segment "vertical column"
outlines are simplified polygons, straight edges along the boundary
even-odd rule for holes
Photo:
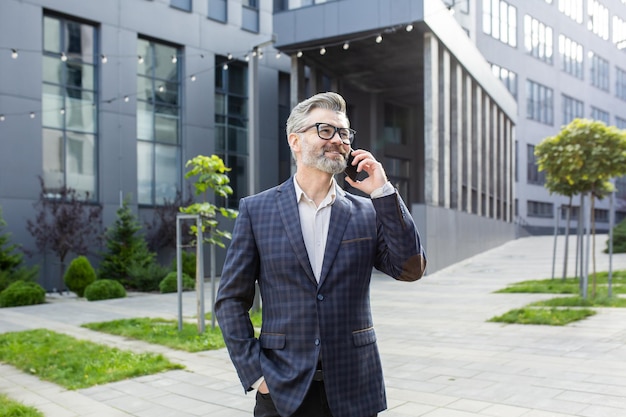
[[[484,192],[483,183],[483,134],[484,121],[483,110],[483,95],[481,87],[476,83],[476,96],[475,101],[476,105],[475,114],[476,114],[475,135],[474,139],[476,145],[474,149],[475,168],[474,172],[476,175],[475,181],[476,187],[476,205],[477,209],[476,213],[481,216],[484,216],[483,207],[483,200],[482,196]]]
[[[436,207],[439,203],[439,115],[438,111],[439,107],[439,74],[438,43],[436,37],[429,33],[424,33],[424,159],[425,163],[424,176],[424,183],[425,203]]]
[[[507,137],[506,132],[505,116],[503,111],[499,110],[499,150],[500,148],[499,159],[500,168],[498,176],[499,176],[499,190],[498,192],[499,196],[500,214],[499,218],[504,221],[506,216],[506,193],[505,195],[506,171],[507,164],[506,155],[506,148],[507,150],[506,141]]]
[[[440,199],[440,205],[446,208],[450,208],[451,196],[451,132],[450,128],[451,110],[450,86],[451,82],[451,76],[450,53],[444,48],[441,54],[441,61],[439,69],[440,77],[439,91],[440,103],[439,111],[440,117],[440,135],[439,139],[440,151],[440,169],[439,173]]]
[[[300,59],[294,54],[291,58],[290,85],[290,103],[292,108],[305,98],[304,95],[304,65],[301,59]]]
[[[508,222],[513,222],[514,198],[514,183],[515,161],[514,155],[515,143],[515,133],[514,126],[511,121],[507,117],[507,142],[508,146],[506,155],[507,161],[506,189],[507,209],[507,215],[505,220]]]
[[[465,110],[464,115],[465,125],[463,129],[463,138],[465,150],[463,157],[465,161],[464,177],[464,183],[466,187],[466,205],[463,209],[468,213],[472,213],[472,193],[473,185],[472,170],[474,154],[474,132],[473,119],[472,115],[475,110],[473,106],[472,96],[473,82],[472,78],[468,75],[466,75],[464,88]]]
[[[492,173],[490,168],[491,164],[491,137],[492,133],[491,114],[491,104],[490,99],[487,95],[483,95],[484,106],[483,110],[484,120],[484,128],[482,140],[483,140],[482,165],[483,173],[482,177],[483,181],[483,212],[485,217],[491,217],[491,206],[490,202],[491,192],[491,177]]]
[[[453,74],[455,88],[452,94],[453,106],[452,104],[451,149],[451,166],[452,207],[462,211],[466,209],[463,204],[463,185],[465,181],[464,170],[464,155],[463,151],[465,142],[466,131],[465,120],[465,114],[463,110],[465,97],[465,93],[463,81],[463,71],[461,65],[456,64]]]

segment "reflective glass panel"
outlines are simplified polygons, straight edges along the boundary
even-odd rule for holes
[[[95,175],[95,139],[93,135],[68,132],[67,137],[66,162],[67,172],[67,186],[76,189],[79,193],[84,194],[95,195],[95,186],[96,182]]]
[[[178,183],[177,162],[177,147],[173,146],[155,144],[155,204],[163,204],[165,199],[172,200],[176,197],[176,192]]]
[[[65,108],[63,91],[59,86],[43,84],[42,105],[42,125],[48,127],[60,128],[61,129],[64,127],[63,122],[64,117],[61,110]]]
[[[139,204],[152,204],[152,194],[153,174],[152,170],[153,162],[153,151],[152,144],[149,142],[137,141],[137,159],[138,201]]]
[[[154,125],[153,124],[153,106],[148,103],[142,102],[137,102],[137,135],[138,139],[153,140]]]

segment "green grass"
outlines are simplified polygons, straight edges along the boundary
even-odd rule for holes
[[[152,374],[171,369],[183,369],[181,365],[172,363],[160,354],[144,353],[140,354],[82,340],[43,329],[0,334],[0,360],[21,370],[62,386],[68,389],[78,389],[144,375]]]
[[[488,320],[490,322],[497,322],[515,324],[549,325],[556,326],[562,326],[572,322],[584,319],[597,313],[590,309],[580,309],[542,308],[533,308],[525,307],[518,309],[513,309],[502,315],[494,317]]]
[[[7,396],[0,394],[0,416],[7,417],[44,417],[44,414],[32,407],[24,405],[18,402],[11,400]]]
[[[596,295],[592,297],[593,277],[590,273],[588,292],[589,296],[585,299],[578,295],[580,291],[578,278],[529,280],[510,284],[506,288],[496,291],[496,293],[535,293],[558,294],[577,294],[569,297],[560,297],[532,303],[525,307],[511,310],[503,315],[492,318],[488,321],[495,322],[546,325],[556,325],[560,326],[589,317],[597,313],[590,308],[599,307],[626,307],[626,298],[613,296],[608,298],[608,272],[604,271],[596,273]],[[615,270],[612,276],[612,294],[626,294],[626,270]]]
[[[82,326],[89,329],[126,337],[190,352],[219,349],[225,346],[219,326],[212,330],[210,325],[205,327],[204,333],[198,335],[197,324],[184,322],[182,330],[178,332],[178,322],[174,320],[168,320],[160,318],[134,318],[86,324]]]

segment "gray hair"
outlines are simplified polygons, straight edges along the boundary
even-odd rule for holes
[[[286,124],[286,131],[287,135],[298,132],[307,126],[307,118],[309,113],[316,108],[331,110],[343,114],[348,122],[348,119],[346,113],[346,102],[342,96],[333,92],[326,92],[317,94],[297,104],[292,110]]]

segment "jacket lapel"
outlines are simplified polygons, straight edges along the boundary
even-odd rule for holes
[[[298,260],[309,279],[317,286],[317,283],[310,264],[305,244],[303,239],[299,216],[299,213],[296,196],[292,177],[277,188],[277,204],[279,213],[282,220],[284,229]]]
[[[351,202],[345,196],[345,192],[337,186],[337,192],[335,201],[332,207],[331,215],[325,251],[320,280],[320,287],[326,278],[337,255],[347,226],[351,215]]]

